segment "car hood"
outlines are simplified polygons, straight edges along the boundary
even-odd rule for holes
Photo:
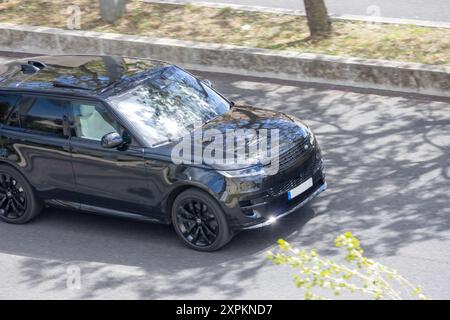
[[[271,130],[277,130],[278,136],[279,154],[282,154],[288,150],[294,145],[309,138],[310,132],[305,124],[299,120],[282,113],[250,106],[237,106],[231,107],[230,111],[205,124],[202,129],[204,133],[211,129],[219,131],[225,136],[226,132],[238,130],[247,130],[252,129],[259,133],[263,129],[267,130],[269,139],[267,141],[268,145],[271,146]],[[238,163],[216,164],[212,165],[215,169],[228,170],[240,169],[258,164],[260,160],[256,154],[253,159],[249,159],[246,164]],[[258,146],[258,139],[256,138],[246,144],[236,145],[234,151],[235,155],[239,152],[244,152],[251,145]]]
[[[204,135],[212,130],[215,132],[221,132],[224,138],[227,132],[238,130],[247,130],[252,129],[257,131],[265,128],[270,136],[270,130],[277,129],[279,137],[279,153],[282,154],[296,144],[309,138],[309,131],[306,125],[301,121],[283,113],[249,106],[239,105],[235,105],[226,113],[204,124],[202,128]],[[208,166],[222,170],[232,170],[245,168],[257,164],[258,159],[249,159],[249,164],[231,164],[221,165],[213,164]],[[160,152],[166,153],[174,148],[179,142],[153,150],[153,152]],[[258,143],[257,138],[253,141],[249,141],[247,145],[236,145],[235,153],[242,152],[242,148],[248,148],[248,145]],[[203,148],[205,148],[212,142],[203,142]],[[268,143],[270,146],[270,138]]]
[[[308,137],[308,130],[305,124],[283,113],[249,106],[235,106],[230,109],[230,111],[208,122],[203,126],[203,130],[214,129],[225,133],[229,130],[238,130],[242,129],[246,130],[250,129],[259,130],[264,129],[269,130],[278,129],[280,140],[280,147],[288,148],[292,146],[292,144]]]

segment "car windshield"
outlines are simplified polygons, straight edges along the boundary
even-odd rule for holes
[[[114,97],[110,98],[110,102],[116,111],[129,121],[137,130],[144,140],[151,146],[155,146],[178,139],[192,131],[197,124],[203,124],[229,111],[231,103],[225,99],[198,79],[176,66],[167,66],[151,74],[141,83],[134,88]]]

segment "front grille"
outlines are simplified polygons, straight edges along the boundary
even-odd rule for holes
[[[283,171],[287,169],[297,162],[296,161],[303,157],[311,151],[312,147],[308,139],[303,139],[302,141],[298,143],[293,147],[279,156],[279,171]]]
[[[316,158],[317,157],[312,157],[311,163],[302,171],[300,176],[291,179],[267,190],[269,195],[275,197],[279,196],[293,189],[313,176],[316,171],[320,165],[321,160]]]

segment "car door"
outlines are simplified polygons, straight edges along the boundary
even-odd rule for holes
[[[75,178],[82,208],[87,210],[98,211],[105,209],[119,213],[135,213],[151,216],[152,212],[149,207],[151,195],[148,188],[146,171],[144,166],[143,149],[138,144],[119,123],[114,116],[101,101],[73,100],[70,104],[70,126],[71,136],[70,140]],[[112,132],[117,132],[129,140],[126,146],[112,149],[103,148],[101,144],[102,136]]]
[[[20,94],[16,93],[19,97],[16,107],[10,113],[7,120],[2,126],[0,132],[2,146],[1,155],[3,161],[8,162],[17,167],[34,187],[41,198],[58,202],[64,201],[76,205],[75,183],[71,160],[67,119],[68,112],[67,101],[55,97],[45,96],[37,96],[29,94]]]

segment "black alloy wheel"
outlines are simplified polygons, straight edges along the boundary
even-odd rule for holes
[[[178,226],[186,239],[195,246],[203,247],[212,245],[217,238],[219,231],[219,225],[214,215],[210,213],[210,209],[206,204],[199,200],[193,199],[187,199],[178,205],[177,212],[177,218]]]
[[[27,206],[27,199],[24,188],[12,177],[6,173],[0,173],[0,214],[6,218],[13,219],[19,219],[25,214]]]
[[[32,188],[19,172],[8,166],[0,165],[0,219],[6,222],[16,224],[22,224],[28,222],[41,212],[41,205],[35,196]]]
[[[212,251],[217,250],[229,242],[232,236],[224,215],[221,209],[211,197],[202,191],[194,189],[189,189],[178,196],[173,205],[172,210],[172,221],[176,231],[180,238],[190,247],[200,251]]]

